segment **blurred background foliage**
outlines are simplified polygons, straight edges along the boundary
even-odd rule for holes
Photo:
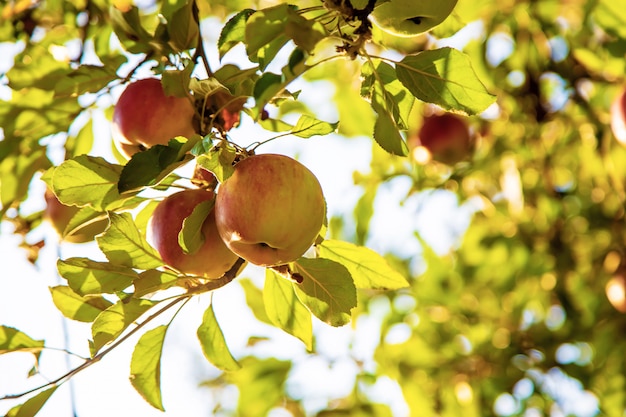
[[[460,0],[453,16],[431,33],[412,39],[398,39],[377,32],[372,50],[387,49],[400,55],[449,44],[465,51],[486,88],[497,97],[497,104],[481,115],[467,118],[476,141],[472,158],[453,167],[435,163],[422,164],[412,158],[390,156],[373,143],[371,170],[354,174],[354,183],[363,191],[351,217],[331,219],[330,233],[339,238],[371,246],[370,231],[377,195],[385,185],[400,178],[411,181],[406,201],[420,194],[450,193],[472,212],[468,228],[462,234],[441,230],[441,238],[450,243],[447,250],[436,250],[417,232],[414,237],[422,251],[411,256],[389,252],[386,257],[411,280],[411,288],[392,292],[361,292],[353,320],[355,331],[373,331],[379,339],[373,359],[366,363],[353,359],[359,370],[350,396],[330,399],[315,410],[316,416],[391,416],[388,400],[372,394],[373,387],[387,384],[399,388],[411,416],[555,415],[624,416],[626,408],[626,302],[624,291],[626,149],[615,140],[609,127],[611,101],[626,83],[626,7],[615,0]],[[113,88],[125,75],[126,56],[108,43],[113,29],[106,1],[19,0],[5,3],[0,12],[0,41],[19,45],[13,66],[3,64],[2,84],[11,79],[12,98],[0,102],[0,116],[4,138],[0,143],[0,200],[7,220],[14,223],[16,233],[27,233],[41,221],[41,213],[22,213],[17,203],[26,199],[33,176],[59,161],[50,146],[66,150],[60,160],[91,150],[94,126],[88,117],[98,111],[103,89]],[[242,369],[207,381],[217,400],[229,384],[239,388],[239,402],[216,409],[216,415],[260,416],[277,407],[294,416],[310,415],[306,394],[289,390],[290,360],[253,356],[242,359]],[[341,124],[340,133],[348,137],[370,135],[374,120],[367,108],[359,109],[359,62],[334,60],[306,74],[308,82],[323,80],[334,84],[333,104]],[[244,8],[263,8],[275,3],[268,1],[198,1],[200,17],[224,20]],[[100,65],[100,77],[83,79],[79,64]],[[320,5],[318,0],[297,2],[300,8]],[[417,105],[414,129],[418,127],[423,106]],[[167,46],[145,46],[141,53]],[[149,28],[152,17],[143,17],[143,26]],[[33,242],[23,244],[36,253]]]

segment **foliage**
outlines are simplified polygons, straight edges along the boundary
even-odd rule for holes
[[[552,388],[555,374],[581,382],[578,394],[592,401],[592,415],[622,416],[626,407],[624,339],[626,300],[615,298],[616,277],[624,275],[626,150],[616,142],[609,128],[610,102],[626,81],[626,11],[613,1],[459,1],[452,16],[429,33],[412,38],[395,38],[371,26],[367,17],[374,2],[321,1],[281,2],[207,1],[162,1],[139,9],[127,0],[74,2],[56,1],[9,1],[0,11],[0,40],[17,52],[2,78],[0,110],[0,220],[11,224],[36,264],[38,247],[25,238],[45,220],[44,212],[29,213],[28,202],[40,199],[33,184],[44,182],[63,204],[80,208],[63,233],[70,234],[87,224],[107,218],[108,228],[94,238],[103,260],[75,256],[57,260],[57,270],[67,284],[50,288],[52,302],[65,317],[91,325],[90,358],[67,374],[28,392],[7,394],[3,399],[26,399],[7,413],[11,416],[35,415],[59,386],[137,334],[129,372],[134,388],[154,408],[164,409],[160,386],[160,362],[169,326],[190,299],[206,293],[217,299],[224,285],[241,285],[256,319],[300,339],[310,356],[316,356],[315,324],[361,328],[361,318],[371,318],[380,334],[370,367],[355,360],[359,371],[351,394],[312,411],[306,408],[306,400],[285,390],[294,360],[233,356],[211,301],[196,333],[204,355],[221,373],[205,385],[229,384],[240,389],[236,415],[258,415],[280,406],[293,415],[392,415],[391,409],[368,393],[384,380],[395,380],[412,415],[525,415],[576,414],[568,398]],[[243,259],[216,281],[167,268],[147,239],[145,227],[156,202],[179,187],[192,187],[184,168],[197,164],[213,172],[221,183],[232,173],[234,161],[272,141],[311,141],[329,135],[372,138],[370,171],[354,173],[354,184],[363,191],[351,217],[330,217],[312,251],[289,265],[267,269],[262,287],[246,279]],[[197,112],[198,135],[176,138],[126,158],[113,147],[107,133],[96,132],[93,119],[111,115],[110,98],[143,73],[159,76],[167,92],[184,97],[191,90]],[[420,254],[378,253],[367,247],[374,219],[382,215],[375,206],[384,188],[398,179],[411,184],[403,199],[406,206],[437,191],[455,195],[461,207],[473,207],[469,228],[442,254],[417,229],[412,239],[420,245]],[[454,166],[420,159],[406,141],[426,113],[443,110],[464,114],[475,139],[473,154]],[[46,343],[4,324],[0,328],[0,354],[32,353],[36,363]],[[329,121],[308,105],[304,84],[324,81],[333,86],[332,107],[338,118]],[[266,139],[245,146],[231,140],[242,111],[241,121],[254,124]],[[203,22],[218,18],[222,29],[216,45],[204,45]],[[190,226],[179,239],[192,249],[201,236]],[[219,69],[209,66],[208,49],[219,55]],[[165,324],[149,325],[170,310],[174,312]]]

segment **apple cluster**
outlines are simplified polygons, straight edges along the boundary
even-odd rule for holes
[[[325,203],[321,187],[315,175],[301,163],[287,156],[276,154],[243,155],[235,164],[232,175],[220,184],[212,173],[197,166],[191,181],[197,188],[177,192],[166,197],[154,209],[148,227],[148,239],[157,250],[165,264],[180,272],[210,279],[219,278],[232,268],[240,257],[253,264],[268,267],[287,264],[302,256],[314,243],[322,227],[325,217]],[[189,136],[194,134],[194,107],[190,98],[165,96],[159,79],[146,79],[131,83],[121,95],[114,109],[112,135],[116,146],[128,156],[157,144],[166,144],[175,136]],[[200,243],[192,248],[182,246],[180,240],[185,221],[202,202],[210,208],[200,227]],[[235,102],[235,107],[223,115],[224,128],[232,128],[238,121],[238,110],[242,104]],[[229,98],[215,95],[214,100],[223,101]]]
[[[233,175],[219,185],[217,192],[204,188],[183,190],[169,196],[158,204],[152,215],[149,225],[149,239],[167,265],[181,272],[211,279],[219,278],[233,266],[239,257],[253,264],[268,267],[286,264],[295,260],[304,254],[316,240],[325,219],[325,204],[321,187],[314,174],[299,162],[287,156],[276,154],[259,154],[246,157],[235,164]],[[199,204],[207,201],[214,205],[202,224],[203,243],[199,249],[189,253],[184,252],[179,242],[179,235],[183,227],[183,222]]]

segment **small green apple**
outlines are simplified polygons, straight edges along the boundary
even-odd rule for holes
[[[148,229],[148,240],[157,250],[166,264],[184,273],[200,276],[210,279],[219,278],[234,265],[238,257],[227,248],[221,239],[216,228],[214,210],[210,212],[203,224],[201,229],[204,239],[203,245],[196,251],[192,253],[184,253],[178,241],[178,235],[182,228],[184,219],[189,216],[197,205],[205,201],[215,199],[215,193],[202,189],[189,189],[172,194],[167,197],[157,205],[150,219]]]
[[[443,22],[452,12],[457,3],[457,0],[390,0],[385,2],[379,2],[375,7],[371,15],[372,20],[374,24],[383,30],[396,36],[407,37],[415,36],[429,30]]]
[[[215,205],[216,224],[220,235],[230,250],[251,263],[262,266],[272,266],[285,264],[294,261],[305,253],[316,240],[325,219],[325,202],[320,183],[312,172],[301,163],[287,156],[275,154],[260,154],[247,157],[236,164],[232,175],[218,187]]]
[[[195,110],[190,99],[185,97],[166,96],[159,79],[153,78],[148,78],[133,82],[127,86],[120,96],[115,106],[112,121],[112,135],[118,149],[128,157],[141,150],[157,144],[167,145],[168,141],[177,136],[191,137],[195,132],[193,119]]]

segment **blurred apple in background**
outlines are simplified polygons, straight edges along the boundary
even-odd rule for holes
[[[304,254],[316,240],[325,219],[325,202],[320,183],[312,172],[301,163],[287,156],[275,154],[260,154],[247,157],[236,164],[233,175],[220,185],[215,204],[215,214],[218,231],[226,244],[232,251],[251,263],[263,266],[274,266],[292,262]]]
[[[183,222],[192,212],[197,205],[203,202],[214,200],[215,196],[214,192],[201,189],[190,189],[175,193],[167,197],[157,205],[150,219],[149,224],[148,240],[157,250],[165,263],[183,273],[196,275],[211,279],[219,278],[234,265],[238,257],[226,247],[216,228],[214,210],[212,209],[201,226],[204,241],[197,251],[190,253],[185,253],[179,243],[179,233],[183,226]]]
[[[407,139],[408,145],[415,159],[419,162],[425,163],[431,158],[444,164],[453,165],[467,158],[472,153],[472,137],[466,120],[461,116],[450,113],[435,113],[435,114],[424,116],[421,125],[418,130],[413,131]]]
[[[195,110],[189,97],[166,96],[159,79],[152,78],[138,80],[129,84],[119,98],[115,106],[112,121],[112,135],[118,149],[128,157],[141,150],[157,144],[167,145],[168,141],[177,136],[190,137],[195,134],[194,121]]]
[[[99,219],[75,230],[67,230],[69,224],[72,219],[81,209],[75,206],[68,206],[61,203],[50,189],[46,189],[44,196],[46,204],[43,215],[44,219],[48,220],[63,240],[72,243],[84,243],[94,240],[95,235],[102,233],[108,225],[108,219]]]

